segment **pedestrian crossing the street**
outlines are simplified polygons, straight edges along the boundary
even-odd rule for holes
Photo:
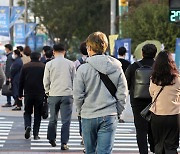
[[[0,117],[0,149],[3,148],[4,145],[8,137],[10,131],[12,127],[13,123],[12,121],[6,121],[6,118],[4,117]]]

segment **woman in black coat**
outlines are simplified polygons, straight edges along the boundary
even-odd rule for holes
[[[13,111],[20,110],[21,110],[22,103],[23,102],[19,100],[18,97],[19,82],[20,74],[21,69],[23,65],[23,63],[21,59],[21,54],[19,50],[14,50],[12,56],[12,57],[14,60],[13,64],[12,64],[10,69],[11,81],[12,85],[13,97],[15,101],[15,103],[17,106],[13,109],[12,109]]]

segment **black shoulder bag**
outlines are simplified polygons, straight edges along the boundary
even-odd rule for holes
[[[147,121],[149,122],[151,119],[151,111],[149,110],[151,107],[155,102],[159,95],[162,91],[164,88],[164,86],[162,87],[161,88],[153,102],[152,102],[144,109],[140,112],[141,116]]]

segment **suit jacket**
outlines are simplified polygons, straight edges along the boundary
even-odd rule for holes
[[[24,95],[44,95],[43,79],[45,64],[39,61],[32,61],[28,63],[23,65],[20,76],[19,91],[19,97],[22,97],[23,95],[23,89],[24,91]]]

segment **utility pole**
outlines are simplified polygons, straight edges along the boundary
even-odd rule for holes
[[[13,38],[14,40],[13,33],[13,27],[14,27],[13,25],[10,29],[10,44],[13,45],[14,45],[14,41]],[[10,12],[10,16],[11,18],[13,4],[13,0],[9,0],[9,4]],[[10,20],[10,22],[11,22],[11,21]]]
[[[122,17],[125,12],[128,12],[128,0],[118,0],[119,2],[119,38],[122,38]]]
[[[25,13],[24,13],[24,24],[25,24],[25,28],[26,28],[26,25],[28,21],[28,11],[27,10],[28,3],[27,0],[24,0]],[[25,46],[27,45],[27,38],[25,38]],[[26,30],[26,29],[25,29]]]
[[[116,28],[115,24],[116,16],[116,0],[111,0],[111,7],[110,14],[111,20],[110,27],[111,25],[110,30],[110,34],[112,35],[116,33]]]

